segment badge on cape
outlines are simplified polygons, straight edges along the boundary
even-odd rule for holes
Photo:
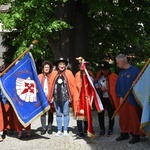
[[[63,81],[60,77],[57,82],[59,83],[57,84],[61,84]]]

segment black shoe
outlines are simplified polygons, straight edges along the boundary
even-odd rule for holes
[[[131,138],[133,139],[129,141],[130,144],[134,144],[140,142],[140,138]]]
[[[83,132],[79,132],[77,136],[80,138],[84,138],[85,136]]]
[[[11,136],[12,135],[14,134],[14,130],[9,130],[8,132],[7,130],[7,135]]]
[[[116,141],[120,141],[129,139],[129,135],[125,133],[121,133],[121,134],[117,139],[116,137]]]
[[[22,139],[23,135],[22,137],[22,132],[19,132],[18,135],[18,139]]]
[[[31,133],[30,135],[27,135],[26,138],[31,138],[32,137]]]
[[[105,135],[110,136],[114,133],[113,132],[112,130],[108,130],[107,134]]]
[[[22,139],[23,136],[22,135],[18,135],[18,139]]]
[[[47,132],[48,134],[52,134],[52,130],[49,129]]]
[[[102,131],[99,133],[99,136],[101,136],[105,135],[105,131],[104,130],[100,130]]]
[[[41,132],[41,136],[42,135],[46,134],[46,130],[42,130]]]

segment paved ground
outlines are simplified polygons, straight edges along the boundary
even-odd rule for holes
[[[76,126],[76,122],[72,113],[71,114],[71,118],[69,128],[69,134],[71,134],[67,137],[55,137],[55,134],[57,130],[56,126],[56,122],[54,118],[53,130],[53,134],[52,135],[48,135],[47,133],[43,136],[40,135],[40,119],[35,120],[32,124],[32,138],[30,139],[24,138],[20,140],[16,138],[18,136],[17,135],[16,131],[13,135],[9,136],[6,135],[6,136],[3,142],[0,142],[0,150],[52,150],[101,150],[150,150],[150,138],[145,137],[141,139],[141,142],[134,144],[133,145],[128,143],[129,140],[118,142],[117,143],[115,139],[119,136],[120,129],[119,131],[118,120],[118,116],[116,116],[115,121],[114,134],[110,137],[105,137],[107,136],[102,137],[98,137],[98,136],[94,139],[92,139],[92,140],[87,137],[83,139],[77,139],[76,137],[76,133],[77,129]],[[97,114],[94,110],[93,113],[93,124],[95,133],[98,134],[99,132],[99,127],[97,118]],[[107,124],[107,114],[106,117],[106,126]],[[54,117],[55,119],[55,114]]]

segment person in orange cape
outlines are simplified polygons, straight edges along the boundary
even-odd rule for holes
[[[116,82],[118,77],[115,73],[111,72],[110,67],[110,66],[109,62],[105,61],[102,61],[100,65],[100,67],[101,71],[97,73],[97,75],[95,79],[95,88],[96,88],[98,93],[101,98],[102,102],[103,105],[105,110],[107,110],[109,119],[109,124],[108,129],[107,136],[111,136],[113,132],[114,120],[115,119],[111,119],[114,113],[115,108],[117,108],[119,104],[118,98],[116,94]],[[105,135],[105,124],[104,115],[105,111],[98,113],[98,117],[100,128],[101,131],[100,131],[99,135],[101,136]]]
[[[27,138],[31,138],[31,124],[26,127],[23,126],[18,119],[18,117],[17,117],[15,112],[13,112],[14,123],[15,129],[18,133],[18,139],[22,139],[23,135],[23,130],[24,128],[27,132],[26,138],[27,136]]]
[[[0,106],[0,123],[1,121],[0,128],[1,136],[6,134],[8,135],[13,134],[14,129],[15,130],[14,126],[13,117],[12,113],[13,115],[13,109],[9,102],[1,90],[0,91],[0,100],[1,98],[0,103],[1,103]]]
[[[135,98],[132,92],[131,91],[129,95],[123,104],[123,99],[126,94],[130,89],[135,80],[138,75],[140,71],[137,67],[130,65],[125,54],[119,54],[116,58],[117,66],[121,69],[118,75],[118,79],[117,81],[116,88],[117,94],[119,98],[120,104],[122,104],[122,106],[119,111],[119,125],[120,123],[121,132],[120,136],[116,139],[116,141],[120,141],[129,139],[129,132],[132,136],[132,138],[129,142],[130,144],[134,144],[140,141],[140,136],[144,136],[144,135],[140,129],[140,124],[142,112],[142,110],[138,103],[137,103]]]
[[[51,63],[48,61],[44,61],[41,66],[42,68],[42,73],[39,74],[38,77],[43,88],[45,94],[47,98],[49,97],[49,93],[50,91],[48,90],[48,86],[50,81],[49,77],[50,79],[50,74],[52,70],[52,66],[53,67]],[[44,113],[41,117],[41,122],[42,126],[41,135],[45,134],[47,130],[48,134],[52,134],[52,129],[53,117],[54,107],[52,103],[51,102],[51,106],[49,111],[48,112],[48,126],[46,130],[46,113]]]
[[[99,112],[103,111],[104,110],[100,98],[97,93],[93,83],[94,80],[92,78],[89,74],[89,70],[88,72],[86,68],[88,62],[84,61],[85,60],[81,57],[78,57],[77,60],[79,60],[80,66],[80,71],[76,73],[75,80],[75,86],[74,91],[75,89],[74,98],[73,107],[75,115],[77,119],[78,132],[82,132],[77,134],[80,136],[78,137],[84,137],[82,126],[82,120],[87,120],[87,136],[92,138],[95,137],[92,121],[92,106],[93,102],[94,102],[96,110]]]
[[[75,89],[74,98],[75,96],[73,103],[73,108],[74,112],[77,122],[78,136],[82,138],[86,136],[85,135],[87,132],[88,125],[87,121],[87,117],[85,115],[78,112],[78,107],[81,107],[77,105],[81,104],[79,103],[80,99],[80,94],[82,86],[82,75],[83,71],[81,65],[81,63],[78,63],[79,67],[80,70],[75,74]],[[90,76],[92,81],[94,82],[94,76],[92,72],[88,70],[88,72]]]
[[[56,119],[58,131],[55,135],[58,136],[62,136],[60,135],[67,136],[68,136],[68,127],[70,119],[69,112],[69,103],[72,103],[73,99],[74,89],[74,77],[73,73],[69,70],[66,69],[68,64],[68,61],[65,59],[61,57],[55,62],[56,68],[56,70],[53,70],[50,75],[49,89],[49,93],[50,93],[48,100],[49,98],[50,103],[54,102],[54,105],[56,113]],[[64,125],[63,132],[62,134],[62,124]]]

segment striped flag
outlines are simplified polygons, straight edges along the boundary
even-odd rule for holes
[[[94,103],[96,108],[99,112],[104,110],[101,100],[99,96],[96,91],[90,76],[89,75],[89,74],[86,68],[86,65],[83,61],[81,65],[81,67],[83,71],[81,75],[82,81],[82,86],[80,94],[80,102],[79,107],[80,105],[79,111],[80,113],[84,113],[84,116],[88,117],[87,118],[88,126],[87,133],[88,137],[94,137],[94,134],[92,122],[92,105],[94,101]]]

